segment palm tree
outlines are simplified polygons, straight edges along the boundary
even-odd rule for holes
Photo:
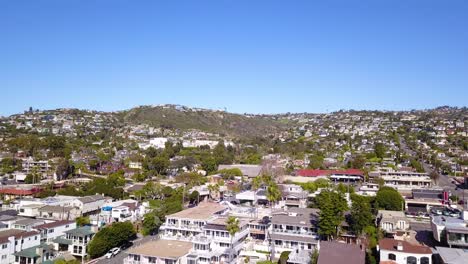
[[[213,193],[219,193],[220,189],[220,188],[219,184],[211,185],[212,184],[208,185],[209,194],[211,198],[212,200],[213,198]]]
[[[258,189],[259,189],[263,182],[262,177],[260,176],[254,177],[251,183],[252,185],[252,190],[254,193],[254,198],[255,202],[257,202],[257,198],[256,194]],[[255,205],[256,217],[258,217],[258,209]]]
[[[232,258],[232,254],[234,250],[233,244],[233,240],[236,233],[240,231],[239,223],[239,219],[235,217],[231,216],[229,216],[226,221],[226,229],[228,232],[230,236],[231,242],[231,248],[229,256],[229,262],[231,262]]]
[[[273,210],[272,205],[273,207],[273,204],[280,200],[281,196],[281,192],[279,189],[277,184],[272,182],[271,182],[267,188],[266,192],[266,196],[268,200],[270,203],[271,210]]]
[[[440,177],[439,173],[437,173],[434,169],[429,175],[432,180],[433,180],[436,185]]]

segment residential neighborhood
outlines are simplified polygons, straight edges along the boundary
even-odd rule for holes
[[[267,121],[276,127],[260,141],[248,134],[206,132],[202,129],[172,129],[125,121],[125,113],[62,109],[46,111],[33,109],[0,120],[0,162],[1,184],[0,239],[2,243],[1,263],[174,263],[181,264],[210,263],[357,263],[386,263],[411,264],[466,263],[461,250],[468,249],[468,213],[467,208],[468,158],[466,140],[467,109],[444,107],[425,111],[395,112],[369,112],[343,111],[327,114],[292,114],[250,117]],[[209,114],[222,112],[167,105],[148,108],[155,113],[162,111]]]

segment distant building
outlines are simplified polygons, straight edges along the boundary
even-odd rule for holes
[[[295,172],[295,176],[306,177],[311,177],[315,178],[317,177],[322,178],[326,177],[334,181],[345,181],[343,182],[352,181],[360,181],[364,180],[364,172],[360,170],[356,169],[338,170],[330,170],[310,169],[303,169]]]
[[[239,164],[238,164],[235,164],[231,165],[219,165],[218,170],[228,169],[232,169],[236,168],[240,170],[242,172],[243,176],[250,178],[254,178],[260,175],[262,170],[262,166],[260,165]]]
[[[385,186],[392,187],[399,190],[409,190],[421,188],[428,188],[432,186],[432,180],[427,173],[422,173],[407,171],[396,171],[390,170],[392,171],[377,171],[369,172],[369,180],[376,182],[375,181],[379,178],[383,179]]]

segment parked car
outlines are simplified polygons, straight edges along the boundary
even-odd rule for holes
[[[442,215],[442,211],[438,209],[432,209],[431,212],[436,215]]]
[[[117,248],[113,248],[108,251],[109,252],[105,254],[105,258],[108,259],[109,259],[115,256],[120,252],[120,248],[116,247]]]

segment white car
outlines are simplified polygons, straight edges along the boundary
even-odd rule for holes
[[[113,248],[108,251],[109,252],[105,254],[105,258],[108,259],[112,258],[113,257],[119,253],[120,252],[120,248],[116,247],[117,248]]]

